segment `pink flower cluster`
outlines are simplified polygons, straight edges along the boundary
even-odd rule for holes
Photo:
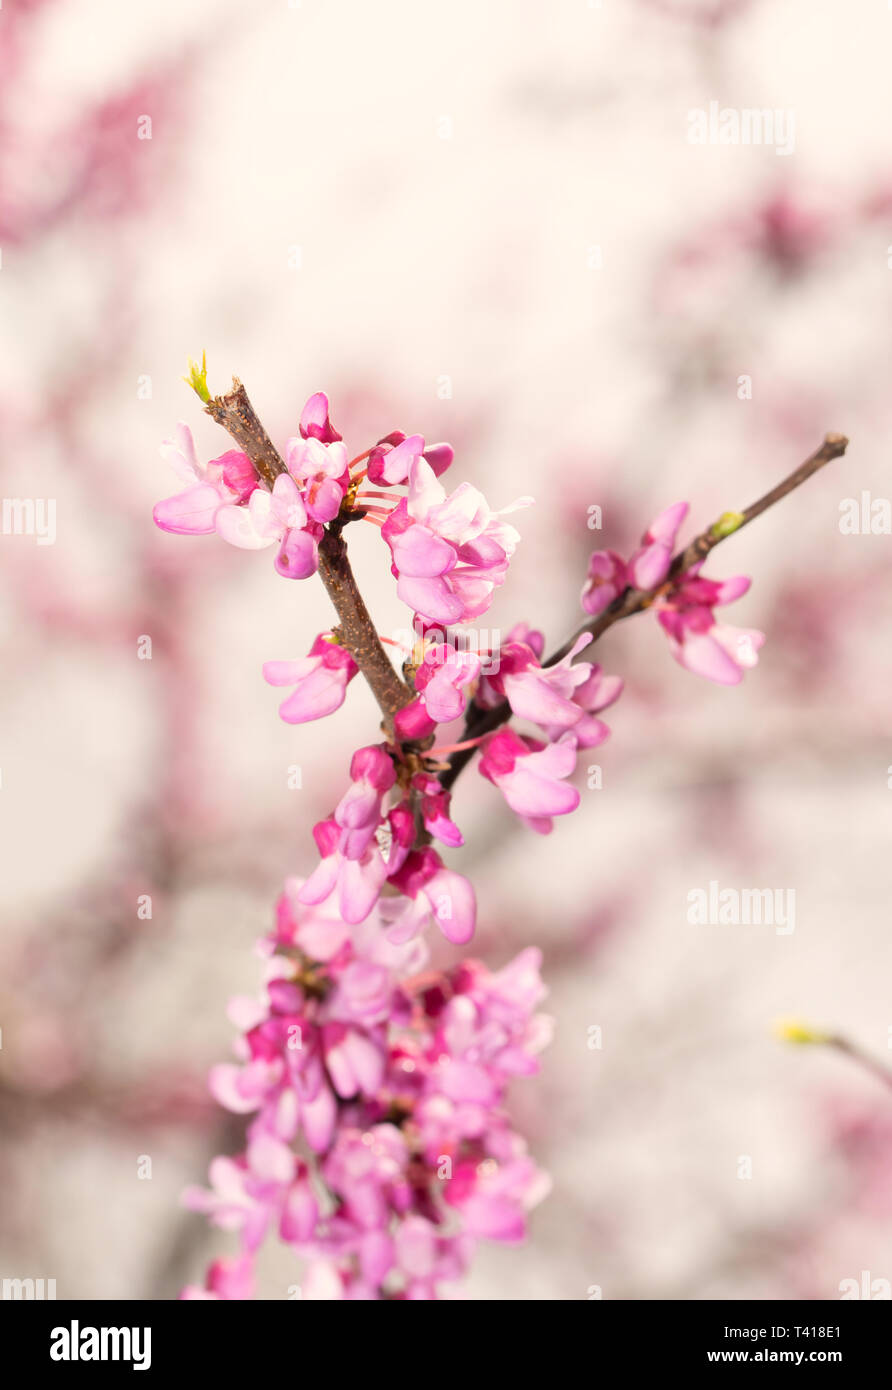
[[[418,771],[398,785],[395,764],[384,744],[358,749],[351,762],[351,783],[330,817],[317,824],[313,831],[321,862],[298,892],[302,903],[318,905],[334,894],[342,920],[351,925],[359,925],[370,915],[387,883],[401,895],[401,912],[391,920],[386,936],[392,943],[414,939],[430,921],[436,921],[448,941],[463,945],[475,933],[476,903],[473,887],[465,877],[445,868],[437,852],[429,846],[413,849],[417,834],[412,792],[420,792],[420,809],[426,831],[452,846],[462,843],[460,832],[448,818],[449,798],[436,779]]]
[[[391,550],[398,595],[422,620],[447,626],[466,622],[483,614],[490,605],[494,588],[503,583],[511,556],[519,539],[517,531],[499,518],[533,500],[525,497],[498,512],[492,512],[480,491],[464,482],[448,497],[429,462],[420,454],[413,457],[408,469],[408,496],[400,500],[383,525],[382,533]]]
[[[688,513],[688,503],[679,502],[660,513],[644,534],[639,547],[627,563],[616,552],[604,550],[592,552],[581,600],[584,611],[597,617],[630,586],[643,591],[658,591],[653,607],[659,622],[669,639],[672,655],[682,666],[719,684],[732,685],[740,682],[746,669],[756,665],[765,634],[716,622],[713,608],[732,602],[747,592],[751,581],[742,575],[720,583],[700,578],[700,563],[675,576],[670,575],[673,548],[679,530]]]
[[[244,1153],[211,1161],[209,1189],[191,1188],[183,1197],[188,1206],[239,1238],[239,1256],[212,1264],[204,1287],[188,1286],[183,1298],[232,1299],[251,1297],[253,1261],[270,1231],[305,1262],[300,1295],[310,1299],[434,1299],[463,1276],[478,1238],[514,1243],[524,1239],[527,1211],[548,1192],[548,1182],[505,1117],[503,1102],[509,1080],[538,1070],[537,1055],[550,1039],[550,1019],[534,1013],[544,994],[537,950],[528,949],[495,974],[472,959],[447,972],[425,972],[427,949],[417,937],[394,944],[389,926],[405,910],[398,897],[384,900],[359,929],[343,922],[334,895],[307,907],[299,880],[291,880],[279,902],[276,928],[261,944],[266,982],[262,997],[234,999],[230,1014],[239,1029],[236,1063],[214,1067],[210,1086],[222,1106],[250,1117]]]
[[[321,391],[310,397],[301,414],[298,435],[288,440],[285,453],[286,471],[277,477],[271,490],[261,481],[248,455],[232,450],[203,466],[199,463],[189,428],[179,424],[175,440],[165,443],[161,451],[187,486],[180,492],[156,505],[153,512],[155,523],[164,531],[191,535],[216,533],[229,543],[243,549],[262,549],[278,545],[274,568],[285,577],[299,579],[310,577],[318,567],[318,544],[325,524],[335,519],[351,483],[347,454],[341,436],[330,423],[328,398]]]

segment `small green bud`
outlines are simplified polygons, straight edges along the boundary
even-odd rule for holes
[[[712,525],[711,532],[715,538],[724,538],[734,533],[744,522],[744,515],[739,512],[726,512]]]
[[[202,352],[201,368],[190,357],[189,362],[189,374],[182,379],[191,387],[206,405],[211,398],[207,383],[206,353]]]

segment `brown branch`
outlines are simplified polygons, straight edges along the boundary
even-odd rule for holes
[[[844,454],[848,444],[846,436],[836,433],[827,435],[819,448],[784,480],[742,512],[731,527],[722,529],[717,522],[703,532],[673,559],[666,581],[655,590],[640,590],[629,586],[600,614],[580,626],[572,636],[542,663],[546,667],[554,665],[564,658],[581,635],[589,632],[595,641],[616,622],[648,608],[671,581],[686,573],[696,564],[702,563],[714,547],[728,536],[737,532],[800,486],[828,462]],[[460,741],[480,737],[498,728],[510,718],[512,712],[508,701],[488,710],[470,707]],[[449,761],[449,769],[440,777],[444,787],[451,787],[464,766],[471,760],[476,750],[471,748],[452,755]],[[591,660],[594,642],[579,655],[581,660]]]
[[[231,391],[224,396],[211,398],[205,406],[206,412],[227,431],[243,452],[248,455],[263,480],[272,488],[277,476],[286,472],[286,466],[256,414],[244,386],[235,376]]]
[[[319,544],[319,573],[339,618],[338,638],[354,658],[381,708],[387,730],[391,734],[394,714],[411,700],[413,693],[393,668],[358,589],[341,532],[347,518],[334,520]],[[227,431],[238,446],[251,460],[263,480],[272,488],[277,477],[287,471],[283,460],[259,419],[241,382],[234,377],[232,390],[224,396],[211,398],[205,406],[206,412]]]
[[[384,716],[388,731],[392,733],[393,715],[413,698],[413,693],[395,671],[381,643],[359,590],[347,556],[347,547],[339,530],[335,527],[326,532],[319,546],[319,573],[340,619],[339,639],[351,653],[376,698]]]

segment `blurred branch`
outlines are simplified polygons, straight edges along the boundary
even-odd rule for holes
[[[776,1035],[781,1041],[798,1046],[819,1046],[832,1048],[854,1061],[866,1071],[888,1088],[892,1088],[892,1069],[866,1053],[844,1036],[816,1029],[799,1020],[782,1020],[775,1027]]]
[[[704,561],[713,548],[729,535],[734,534],[799,487],[830,461],[844,454],[849,441],[841,434],[831,433],[826,436],[820,447],[785,479],[741,513],[729,513],[704,531],[673,559],[667,579],[654,590],[643,590],[627,587],[601,614],[580,626],[568,640],[544,661],[545,668],[554,665],[564,658],[581,635],[588,633],[596,640],[617,621],[645,610],[681,576]],[[461,741],[477,739],[499,727],[510,719],[512,711],[509,703],[505,701],[488,711],[470,707]],[[454,753],[449,760],[449,769],[440,777],[444,787],[451,787],[461,771],[477,750],[471,747]],[[579,657],[589,661],[594,642]]]

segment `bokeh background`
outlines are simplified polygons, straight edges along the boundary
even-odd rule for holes
[[[890,537],[840,532],[842,501],[890,496],[891,11],[885,0],[450,0],[264,0],[123,5],[107,0],[7,0],[0,12],[0,461],[3,498],[56,498],[57,543],[2,534],[0,1079],[0,1276],[56,1278],[58,1297],[171,1298],[227,1240],[178,1205],[213,1153],[238,1148],[238,1127],[206,1098],[206,1068],[230,1053],[226,998],[256,986],[254,947],[284,876],[310,867],[312,822],[331,808],[352,746],[374,736],[376,709],[357,681],[343,710],[323,726],[286,727],[259,672],[264,659],[299,656],[331,619],[320,584],[285,585],[264,556],[156,532],[150,506],[174,487],[157,446],[183,418],[208,458],[227,444],[179,379],[187,357],[206,349],[213,390],[239,374],[275,439],[285,441],[309,392],[324,388],[354,453],[395,427],[454,442],[453,477],[481,485],[494,507],[532,493],[522,544],[486,621],[503,631],[527,618],[558,644],[575,625],[588,552],[596,545],[628,550],[656,510],[686,496],[696,527],[759,496],[835,429],[851,436],[850,454],[713,556],[708,573],[756,577],[730,619],[768,633],[759,666],[738,689],[719,689],[679,669],[649,616],[616,626],[603,641],[602,664],[628,681],[599,758],[604,782],[547,840],[527,834],[473,769],[459,781],[453,806],[470,846],[452,861],[475,879],[482,910],[475,952],[497,966],[526,944],[542,944],[556,1036],[540,1077],[517,1085],[515,1114],[555,1183],[523,1253],[482,1247],[466,1295],[474,1299],[838,1298],[841,1279],[892,1278],[892,1092],[837,1052],[778,1044],[771,1021],[792,1014],[839,1031],[883,1063],[892,1062]],[[796,931],[688,924],[687,893],[709,883],[796,891]],[[794,111],[796,150],[689,144],[688,112],[710,103]],[[356,568],[382,632],[405,626],[373,527],[348,533]],[[264,1297],[281,1298],[296,1273],[281,1254],[265,1270]]]

